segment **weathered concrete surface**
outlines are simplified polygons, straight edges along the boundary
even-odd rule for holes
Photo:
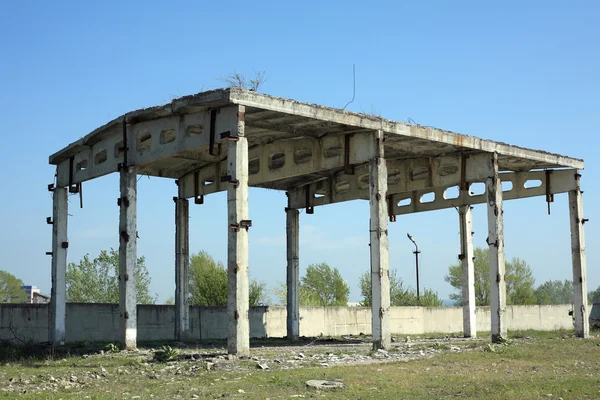
[[[53,212],[52,235],[52,265],[51,276],[52,282],[50,306],[50,324],[49,341],[58,344],[65,342],[66,318],[66,276],[68,240],[67,235],[68,205],[68,193],[66,188],[55,188],[53,192]]]
[[[119,307],[115,304],[94,304],[68,303],[66,310],[66,343],[85,341],[116,342],[120,340],[119,326],[120,322]],[[300,335],[306,337],[371,334],[371,309],[359,307],[300,307],[301,320]],[[427,308],[423,307],[389,307],[390,330],[393,334],[454,333],[462,332],[462,307]],[[24,341],[43,342],[47,341],[49,329],[48,318],[49,305],[13,304],[0,304],[0,340],[12,339],[15,335]],[[573,320],[569,313],[572,309],[572,305],[507,306],[506,315],[507,330],[525,330],[530,329],[551,331],[559,329],[573,329]],[[175,307],[164,305],[137,305],[138,322],[138,341],[174,340]],[[190,308],[190,340],[226,339],[228,332],[227,307],[194,307]],[[254,338],[286,337],[286,307],[251,307],[249,313],[250,336]],[[489,307],[480,307],[476,309],[478,331],[491,331]],[[600,304],[588,307],[589,316],[600,320]]]
[[[119,253],[119,294],[120,316],[120,342],[124,349],[136,349],[137,325],[136,307],[137,303],[136,284],[137,246],[137,179],[135,166],[126,166],[120,170],[120,189],[121,197],[119,231],[120,242]]]
[[[176,285],[175,296],[175,339],[181,341],[186,341],[189,333],[189,300],[188,296],[189,292],[189,203],[187,199],[181,198],[181,190],[179,190],[179,198],[175,198],[175,210],[176,234],[175,249],[176,253],[175,262],[175,281]]]
[[[477,333],[476,326],[476,314],[474,264],[474,260],[472,232],[472,211],[471,206],[467,205],[458,209],[460,224],[460,232],[461,252],[458,258],[461,260],[462,274],[462,288],[463,310],[463,332],[465,337],[476,337]]]
[[[586,265],[584,230],[584,225],[585,221],[583,213],[583,205],[582,192],[579,187],[579,176],[574,174],[573,179],[579,188],[569,192],[569,204],[570,216],[571,238],[572,260],[574,295],[574,311],[575,329],[577,336],[585,338],[589,337],[589,324],[587,308],[587,288]]]
[[[487,210],[488,222],[488,235],[490,274],[490,299],[491,321],[491,334],[493,343],[500,342],[507,337],[507,328],[505,320],[506,304],[506,293],[505,270],[503,217],[502,196],[502,186],[498,174],[497,154],[494,154],[490,159],[494,173],[486,181]]]
[[[370,252],[372,295],[372,321],[373,343],[375,348],[388,349],[391,344],[390,330],[388,313],[390,306],[389,262],[388,235],[388,226],[387,175],[386,163],[383,151],[383,143],[384,139],[382,131],[378,131],[374,137],[374,153],[370,163],[369,185],[370,189]]]
[[[299,210],[286,208],[286,230],[287,268],[286,282],[287,294],[287,314],[286,318],[287,336],[290,340],[299,340],[299,288],[300,284],[299,280]]]
[[[227,305],[229,323],[228,334],[228,353],[240,355],[249,355],[249,330],[248,311],[249,307],[248,268],[248,226],[243,225],[249,220],[248,211],[248,143],[244,135],[244,110],[241,106],[238,115],[239,123],[236,130],[228,144],[227,169],[230,180],[227,189],[228,223],[228,288]]]

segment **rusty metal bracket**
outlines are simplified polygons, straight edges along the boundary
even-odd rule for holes
[[[46,252],[45,254],[49,256],[53,256],[53,252]]]
[[[69,193],[78,193],[79,191],[79,185],[73,183],[74,167],[74,156],[69,157],[69,178],[68,189]]]
[[[197,204],[203,204],[204,202],[204,196],[199,194],[199,189],[200,185],[199,178],[199,171],[195,171],[194,174],[194,203]]]
[[[121,239],[122,239],[126,242],[128,242],[130,237],[128,233],[125,231],[121,231],[120,234]]]
[[[587,218],[583,218],[581,221],[582,225],[586,224],[585,223],[589,221],[589,219]]]
[[[66,249],[69,247],[69,243],[67,242],[62,242],[61,244],[61,248]]]
[[[48,183],[47,188],[49,192],[53,192],[55,188],[54,184],[52,183],[53,184],[49,184]]]
[[[128,163],[128,150],[129,150],[128,146],[127,127],[126,118],[124,115],[122,123],[122,136],[123,148],[122,146],[123,154],[123,162],[118,169],[120,172],[120,168],[127,167]]]
[[[219,110],[217,109],[214,109],[210,110],[210,117],[209,138],[209,154],[212,155],[217,155],[214,150],[215,140],[215,130],[217,112],[218,114]]]
[[[551,210],[550,203],[555,201],[554,200],[554,195],[551,190],[551,175],[553,171],[554,170],[547,169],[546,171],[545,169],[546,199],[548,210],[548,215],[552,214],[551,213]]]
[[[393,197],[392,195],[388,195],[387,197],[387,201],[388,211],[389,222],[396,222],[396,216],[393,211]]]
[[[247,231],[248,229],[248,228],[252,226],[252,220],[241,220],[239,225],[240,227],[244,227]]]
[[[124,320],[125,319],[129,319],[129,315],[127,311],[125,311],[123,315]]]
[[[463,260],[467,257],[463,254],[459,254],[458,257],[458,259],[462,261]]]
[[[462,191],[466,191],[469,189],[469,185],[466,181],[467,158],[468,156],[462,154],[461,153],[461,165],[460,178],[460,182],[459,189]]]
[[[53,223],[52,217],[47,217],[46,219],[46,223],[52,225]]]
[[[239,224],[230,224],[229,227],[232,231],[237,232],[238,232],[240,228]]]
[[[239,186],[239,180],[235,179],[232,179],[231,175],[226,175],[220,178],[221,183],[222,182],[228,182],[234,185],[234,188],[238,188]]]
[[[344,171],[346,175],[354,175],[355,170],[353,165],[350,164],[350,148],[351,136],[353,135],[347,134],[344,138]]]
[[[310,185],[306,185],[305,190],[306,214],[314,214],[314,206],[312,202],[313,197],[310,192]]]
[[[125,196],[124,196],[117,199],[117,204],[119,207],[123,205],[126,207],[129,207],[130,203],[128,198]]]

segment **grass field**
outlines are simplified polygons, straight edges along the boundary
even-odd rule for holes
[[[600,339],[596,337],[586,340],[575,339],[568,332],[516,332],[508,344],[490,346],[487,340],[470,341],[434,339],[422,340],[415,338],[408,345],[400,340],[390,352],[417,354],[417,358],[391,362],[386,358],[371,358],[368,346],[344,345],[264,346],[260,344],[252,349],[253,359],[228,359],[222,348],[187,348],[167,354],[177,361],[163,362],[155,361],[153,349],[141,349],[137,352],[110,352],[108,348],[101,354],[82,347],[63,349],[79,355],[33,353],[24,359],[22,352],[4,346],[1,354],[5,360],[0,368],[0,397],[9,398],[118,399],[207,398],[281,399],[298,398],[353,399],[454,398],[519,399],[559,398],[566,399],[600,398]],[[306,387],[306,380],[321,379],[343,382],[345,388],[320,391]],[[327,352],[329,359],[350,359],[348,363],[324,365],[318,357]],[[267,370],[257,368],[260,363],[269,365]],[[363,361],[353,362],[355,356]]]

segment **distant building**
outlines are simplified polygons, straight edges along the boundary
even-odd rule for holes
[[[39,290],[36,286],[26,285],[21,288],[24,289],[27,295],[26,302],[32,304],[42,304],[50,302],[50,296],[45,295],[41,293],[40,288]]]

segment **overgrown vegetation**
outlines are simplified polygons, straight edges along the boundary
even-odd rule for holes
[[[439,297],[437,293],[430,289],[424,289],[420,294],[418,299],[416,290],[412,288],[404,286],[404,282],[397,275],[397,270],[390,270],[389,276],[390,286],[390,302],[392,306],[413,306],[436,307],[441,307],[443,302]],[[360,304],[362,307],[370,307],[372,303],[372,285],[370,272],[365,272],[360,276],[359,285],[363,299]]]

